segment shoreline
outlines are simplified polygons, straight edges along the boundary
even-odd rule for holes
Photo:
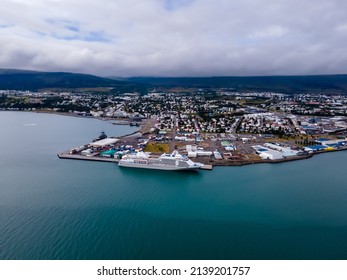
[[[224,160],[226,159],[218,160],[214,159],[200,158],[200,162],[206,165],[210,165],[214,167],[241,166],[266,163],[275,164],[290,162],[294,161],[310,159],[316,155],[334,152],[347,151],[347,147],[343,147],[338,149],[329,151],[319,151],[311,153],[306,155],[300,156],[296,156],[285,158],[273,160],[264,159],[256,160]],[[0,112],[21,112],[34,113],[51,114],[70,117],[83,118],[94,119],[102,121],[113,121],[113,119],[79,115],[74,113],[47,111],[34,110],[36,111],[6,111],[4,110]],[[67,150],[63,152],[57,153],[57,156],[62,159],[86,160],[90,161],[111,162],[117,162],[120,160],[100,157],[89,157],[77,155],[70,155]],[[133,132],[118,137],[121,139],[137,136],[142,136],[141,129],[143,124],[141,124],[140,128]]]
[[[114,119],[103,118],[99,117],[89,116],[80,115],[76,113],[64,112],[60,112],[45,110],[37,110],[31,111],[27,110],[0,110],[0,112],[10,112],[29,113],[37,113],[57,115],[71,117],[82,118],[91,119],[95,119],[103,121],[111,121]]]
[[[249,160],[251,161],[243,160],[227,161],[223,159],[221,160],[211,160],[207,163],[214,167],[221,166],[241,166],[257,164],[268,163],[273,164],[277,164],[295,161],[304,160],[309,159],[317,155],[335,152],[346,151],[347,151],[347,147],[344,147],[337,150],[325,151],[320,151],[301,156],[296,156],[279,159],[273,160],[266,159],[262,160],[263,159],[257,160]]]
[[[328,151],[320,151],[301,156],[298,156],[280,159],[274,160],[256,160],[250,161],[244,160],[236,161],[216,160],[212,160],[208,159],[199,161],[200,162],[207,166],[218,167],[223,167],[232,166],[239,167],[248,165],[259,164],[277,164],[289,162],[309,159],[317,155],[335,152],[343,151],[347,151],[347,146],[338,150]],[[79,155],[71,154],[67,151],[63,152],[56,155],[61,159],[65,159],[82,160],[90,161],[109,162],[118,163],[120,159],[91,156],[83,156]]]

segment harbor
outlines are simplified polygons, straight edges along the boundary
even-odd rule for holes
[[[84,160],[89,161],[110,162],[119,164],[121,159],[132,154],[136,157],[136,154],[133,153],[142,151],[142,148],[133,149],[135,148],[131,145],[127,145],[115,146],[116,143],[122,140],[115,138],[109,138],[103,133],[96,139],[91,143],[80,146],[57,154],[59,158],[63,159]],[[206,164],[198,164],[196,169],[208,170],[212,170],[212,165]],[[159,167],[153,168],[156,169],[170,170],[163,166]],[[190,161],[188,157],[183,157]],[[164,154],[158,157],[160,159]],[[137,135],[134,133],[130,135]],[[123,164],[122,164],[122,166],[128,166]],[[143,156],[145,154],[142,152]]]
[[[194,162],[186,155],[179,154],[176,148],[170,153],[159,153],[144,152],[146,149],[149,142],[140,131],[135,131],[135,132],[118,137],[109,137],[102,131],[98,138],[93,139],[91,143],[85,144],[57,154],[60,159],[69,159],[117,163],[119,166],[143,168],[151,169],[176,171],[181,170],[192,170],[197,169],[208,170],[212,170],[213,165]],[[134,126],[132,122],[129,126]],[[136,124],[135,126],[140,126]]]
[[[208,170],[212,170],[214,166],[239,166],[252,164],[269,163],[280,163],[299,160],[308,159],[314,155],[329,152],[347,150],[346,139],[317,138],[314,145],[308,145],[301,148],[295,146],[287,142],[278,142],[279,139],[269,140],[268,138],[254,137],[242,137],[234,138],[230,135],[216,135],[216,137],[209,135],[198,135],[200,142],[195,138],[187,143],[181,139],[173,139],[169,135],[164,137],[158,134],[142,133],[140,130],[135,132],[118,137],[109,137],[103,132],[91,142],[57,154],[60,159],[68,159],[118,163],[123,159],[121,158],[142,153],[141,159],[145,156],[146,162],[154,157],[159,158],[166,154],[177,154],[182,155],[188,160],[193,160],[201,166],[197,169]],[[165,166],[161,168],[167,170]],[[138,166],[144,168],[150,167]]]
[[[107,158],[103,157],[95,156],[88,157],[77,154],[70,154],[69,150],[64,152],[56,154],[59,158],[64,159],[80,160],[93,161],[106,162],[119,163],[120,159],[116,158]],[[213,166],[211,165],[205,164],[199,168],[202,170],[212,170],[213,168]]]

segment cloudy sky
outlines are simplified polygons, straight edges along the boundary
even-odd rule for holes
[[[14,68],[53,71],[64,71],[88,73],[104,76],[176,76],[261,75],[320,74],[347,73],[347,1],[343,0],[92,0],[0,0],[0,68]]]

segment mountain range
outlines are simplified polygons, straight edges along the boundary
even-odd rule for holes
[[[154,86],[170,87],[218,88],[227,88],[242,92],[259,91],[266,91],[286,93],[323,93],[327,94],[332,93],[347,94],[347,75],[311,75],[309,76],[265,76],[243,77],[231,76],[233,77],[187,77],[169,78],[155,77],[138,77],[126,79],[128,82],[150,84]]]
[[[106,78],[87,74],[60,72],[48,72],[32,71],[13,69],[0,69],[0,89],[15,90],[29,90],[52,89],[69,89],[86,88],[90,89],[103,88],[109,88],[116,92],[143,91],[143,86],[139,83],[135,83]]]
[[[231,77],[138,77],[124,78],[100,77],[87,74],[60,72],[48,72],[32,71],[13,69],[0,69],[0,89],[19,90],[37,90],[51,88],[69,89],[78,88],[112,88],[112,92],[123,92],[136,91],[143,92],[154,87],[167,88],[179,87],[182,88],[227,88],[232,90],[244,92],[255,91],[267,91],[287,93],[330,93],[347,94],[347,75],[322,75],[300,76],[275,76],[239,77],[235,76]]]

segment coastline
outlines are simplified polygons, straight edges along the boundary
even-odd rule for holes
[[[219,160],[208,158],[199,158],[199,162],[215,167],[222,166],[243,166],[247,165],[267,163],[274,164],[284,163],[293,161],[304,160],[309,159],[316,155],[333,152],[346,151],[347,147],[343,147],[335,150],[325,151],[317,151],[306,155],[289,157],[280,159],[271,160],[267,159],[251,160],[224,160],[226,159]],[[53,114],[57,115],[70,117],[83,118],[96,119],[102,121],[112,121],[113,119],[90,116],[79,115],[75,113],[70,113],[60,112],[41,110],[36,110],[34,111],[14,111],[17,112],[38,113],[49,114]],[[70,155],[68,151],[57,153],[57,156],[62,159],[88,160],[90,161],[113,162],[117,162],[120,160],[98,157],[88,157],[77,155]],[[119,137],[121,139],[138,136],[142,135],[141,130],[144,124],[143,122],[138,130],[135,131],[128,134],[123,135]]]
[[[257,164],[269,163],[270,164],[277,164],[295,161],[304,160],[309,159],[317,155],[334,152],[345,151],[347,151],[347,147],[345,147],[338,150],[328,151],[320,151],[301,156],[296,156],[279,159],[273,160],[263,159],[265,160],[259,159],[261,160],[249,160],[251,161],[243,160],[233,160],[235,161],[217,160],[201,161],[199,162],[205,163],[205,162],[213,166],[213,167],[224,166],[241,166]]]
[[[213,167],[240,166],[250,165],[257,164],[263,164],[267,163],[272,164],[277,164],[289,162],[309,159],[317,155],[334,152],[347,151],[347,147],[344,147],[337,150],[327,151],[320,151],[300,156],[296,156],[279,159],[273,160],[266,159],[254,160],[228,160],[230,161],[224,159],[220,160],[212,160],[209,158],[200,158],[199,162]],[[89,156],[85,156],[70,154],[68,150],[64,152],[56,154],[59,158],[64,159],[85,160],[92,161],[109,162],[118,163],[120,159]],[[140,131],[136,131],[130,134],[119,137],[121,138],[130,137],[136,135]]]
[[[278,159],[272,160],[268,159],[250,160],[229,160],[223,159],[219,160],[208,158],[203,157],[199,158],[199,162],[213,167],[224,166],[241,166],[257,164],[268,163],[273,164],[277,164],[289,162],[309,159],[316,155],[332,152],[346,151],[347,147],[343,147],[335,150],[323,151],[318,151],[304,155],[299,156],[295,156]],[[65,152],[57,154],[59,158],[69,159],[84,160],[100,161],[105,162],[114,162],[118,163],[119,160],[115,159],[111,159],[99,157],[85,157],[77,155],[69,155],[67,151]],[[144,135],[141,131],[143,126],[145,126],[145,123],[142,123],[139,129],[131,133],[123,135],[118,138],[123,139]],[[81,117],[98,119],[104,121],[110,121],[110,119],[92,117],[80,116],[74,116],[76,117]],[[75,115],[70,113],[65,114],[63,113],[59,115],[73,116]]]

